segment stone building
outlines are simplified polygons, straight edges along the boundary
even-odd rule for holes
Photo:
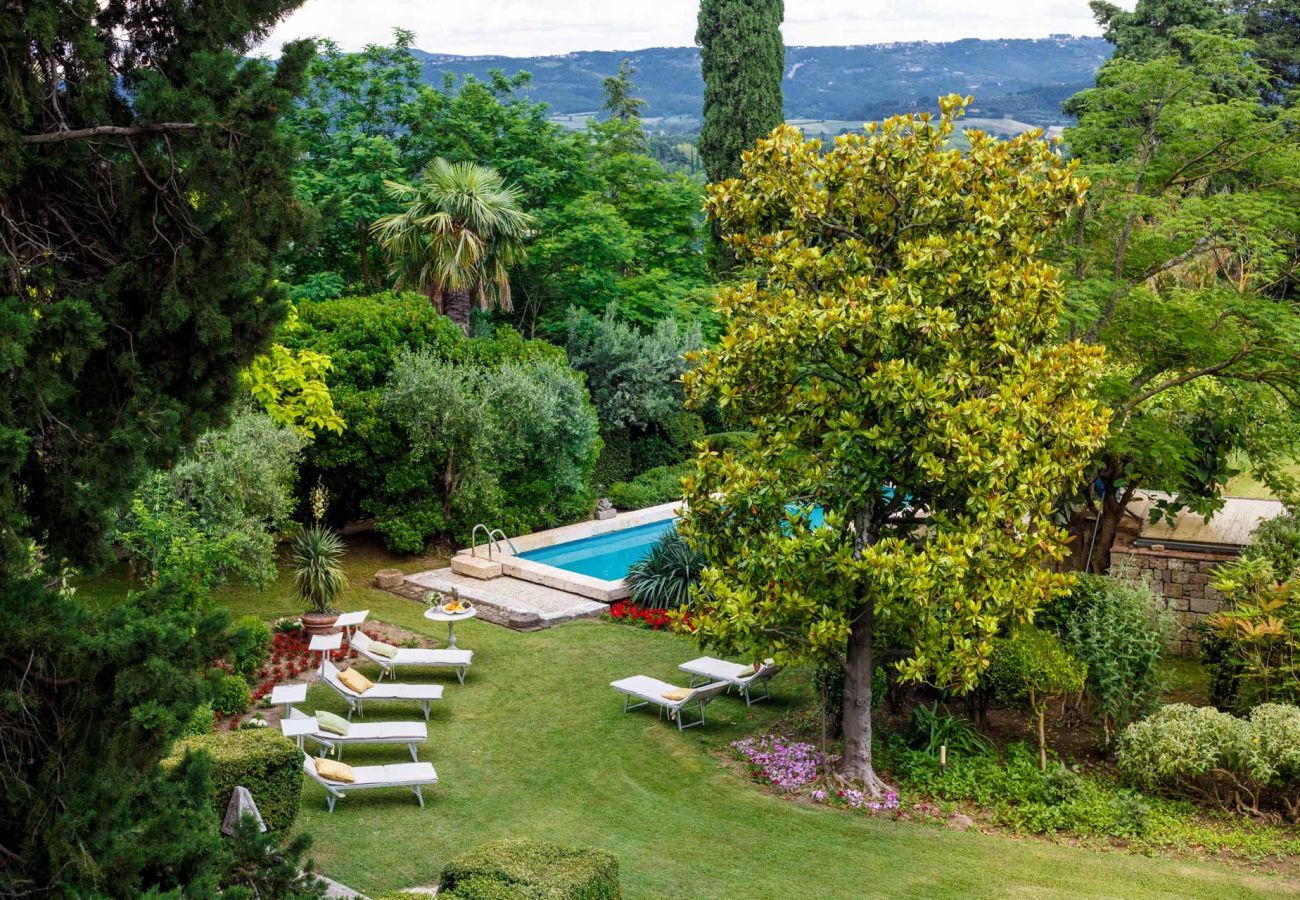
[[[1148,581],[1156,592],[1165,598],[1179,623],[1174,639],[1174,650],[1191,653],[1196,647],[1195,623],[1205,616],[1220,609],[1221,595],[1210,584],[1215,568],[1238,555],[1259,523],[1283,513],[1283,505],[1279,501],[1244,498],[1227,498],[1223,508],[1208,521],[1195,513],[1181,512],[1171,525],[1163,520],[1151,525],[1148,514],[1153,504],[1151,497],[1144,497],[1130,506],[1132,526],[1121,531],[1112,550],[1112,574],[1127,569],[1131,574]]]

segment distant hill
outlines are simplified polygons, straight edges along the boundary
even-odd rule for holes
[[[1007,130],[1064,124],[1060,101],[1092,83],[1096,69],[1110,56],[1111,46],[1100,38],[1059,35],[1041,39],[991,40],[970,39],[948,43],[915,42],[833,47],[787,47],[784,83],[785,116],[811,131],[837,132],[897,112],[935,108],[935,97],[952,91],[977,96],[969,115],[986,120],[1009,119]],[[492,69],[532,73],[531,97],[550,104],[557,120],[576,126],[601,107],[601,79],[615,72],[624,57],[638,67],[636,78],[641,95],[649,102],[645,123],[657,131],[692,131],[699,127],[702,91],[697,47],[648,49],[620,52],[586,51],[546,57],[464,56],[419,52],[428,82],[440,83],[445,73],[483,77]]]

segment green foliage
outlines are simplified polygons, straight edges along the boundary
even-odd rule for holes
[[[293,541],[290,560],[296,594],[308,612],[325,613],[333,611],[335,603],[347,584],[347,576],[341,561],[347,546],[336,532],[318,525],[303,528]]]
[[[263,666],[269,659],[273,641],[271,629],[259,616],[247,615],[237,619],[234,625],[239,641],[239,650],[231,657],[229,661],[234,672],[251,682],[257,670]]]
[[[1268,562],[1274,576],[1281,581],[1288,581],[1300,575],[1300,519],[1295,514],[1288,512],[1260,523],[1251,534],[1248,545],[1242,550],[1241,556],[1245,559],[1262,559]]]
[[[274,728],[253,729],[215,732],[178,741],[171,754],[162,764],[165,769],[180,768],[191,755],[202,755],[210,760],[211,771],[210,810],[219,820],[224,814],[234,788],[241,785],[249,789],[269,830],[286,834],[291,829],[299,811],[302,777],[302,752]]]
[[[1159,663],[1174,623],[1162,600],[1147,585],[1127,578],[1083,575],[1062,604],[1069,609],[1058,629],[1064,647],[1087,667],[1087,690],[1101,716],[1108,739],[1112,728],[1124,726],[1148,712],[1158,703],[1162,688]]]
[[[970,756],[992,753],[993,746],[987,739],[981,736],[970,721],[962,717],[955,716],[945,708],[943,712],[939,713],[939,701],[930,706],[919,704],[913,708],[910,737],[913,748],[939,757],[942,747],[946,747],[950,756]]]
[[[280,344],[274,344],[267,353],[254,359],[240,377],[244,388],[252,399],[277,424],[291,428],[308,437],[322,431],[342,432],[345,423],[336,412],[326,379],[332,364],[327,356],[307,349],[292,350]],[[297,327],[296,315],[292,313],[280,328],[286,332]]]
[[[536,220],[520,208],[521,192],[489,167],[470,162],[452,163],[438,156],[422,171],[419,183],[412,185],[391,181],[384,183],[390,197],[401,209],[377,219],[372,230],[387,254],[395,286],[425,294],[468,334],[473,300],[483,312],[498,306],[508,312],[512,307],[509,271],[524,255],[524,241]]]
[[[608,497],[617,509],[633,510],[681,500],[684,495],[683,481],[691,472],[693,468],[691,463],[682,463],[677,465],[654,468],[642,473],[630,481],[615,483],[609,487]]]
[[[263,898],[277,898],[281,900],[322,900],[328,896],[327,883],[313,875],[313,862],[304,856],[312,844],[310,835],[298,834],[287,845],[281,842],[282,835],[276,832],[261,832],[252,816],[245,815],[236,823],[234,832],[223,845],[222,884],[221,896],[233,900],[259,900]]]
[[[384,485],[385,516],[377,526],[391,547],[409,552],[421,550],[434,535],[453,535],[464,541],[475,522],[488,522],[513,534],[579,517],[590,509],[589,479],[599,448],[596,417],[578,375],[551,354],[528,354],[521,360],[496,363],[456,362],[427,353],[410,353],[398,359],[383,397],[382,411],[397,424],[407,451],[399,467],[390,473]]]
[[[599,314],[610,301],[619,301],[629,316],[644,324],[670,315],[688,317],[698,311],[698,291],[708,287],[701,250],[700,184],[644,156],[637,126],[616,121],[574,133],[549,121],[549,108],[528,98],[529,77],[492,75],[486,82],[469,77],[456,87],[450,78],[439,87],[422,84],[423,63],[412,54],[412,34],[398,31],[392,46],[373,46],[353,55],[326,41],[311,68],[307,97],[287,116],[289,129],[307,149],[294,176],[300,195],[313,211],[315,233],[285,256],[286,279],[298,284],[299,296],[335,297],[340,291],[316,280],[331,272],[365,293],[382,287],[381,258],[367,226],[384,216],[400,212],[400,204],[384,190],[384,181],[410,182],[434,157],[491,167],[522,193],[518,204],[538,218],[526,260],[510,274],[516,311],[511,317],[525,333],[562,337],[566,308],[575,303]]]
[[[567,351],[570,364],[586,376],[587,386],[603,427],[607,429],[635,426],[645,429],[660,424],[682,409],[683,399],[681,377],[688,368],[687,354],[699,349],[701,343],[698,327],[681,328],[673,319],[662,320],[648,333],[620,320],[616,305],[610,304],[600,319],[575,307],[569,309]]]
[[[728,653],[766,651],[783,663],[843,658],[850,669],[844,703],[845,773],[870,781],[870,678],[877,628],[905,652],[899,676],[964,689],[975,686],[999,630],[1065,589],[1069,580],[1044,565],[1062,556],[1064,535],[1049,520],[1059,488],[1076,478],[1105,435],[1105,416],[1090,394],[1100,352],[1053,340],[1062,293],[1056,270],[1037,258],[1038,244],[1079,200],[1083,186],[1066,163],[1034,135],[1003,142],[969,130],[970,152],[945,149],[963,100],[947,96],[941,120],[905,115],[838,140],[830,152],[785,126],[747,155],[742,178],[712,186],[710,207],[735,252],[758,269],[758,278],[722,289],[718,302],[728,333],[685,378],[691,403],[715,400],[730,421],[751,423],[756,435],[746,454],[703,452],[685,488],[690,507],[678,527],[711,563],[702,580],[709,607],[693,611],[699,639]],[[823,527],[809,527],[814,504],[825,513]]]
[[[1254,708],[1245,720],[1207,707],[1172,704],[1124,730],[1117,755],[1122,773],[1134,783],[1147,788],[1193,797],[1229,810],[1254,815],[1264,814],[1271,806],[1293,820],[1300,816],[1300,707],[1280,704],[1263,704]]]
[[[212,586],[236,578],[262,587],[275,577],[275,535],[287,525],[294,506],[293,488],[304,439],[292,429],[277,425],[265,414],[241,407],[228,427],[205,432],[168,472],[154,472],[137,491],[110,534],[126,550],[136,575],[151,584],[166,576],[195,585]]]
[[[1087,666],[1063,648],[1056,635],[1032,626],[1017,629],[1010,637],[995,639],[986,679],[995,695],[1006,702],[1025,704],[1036,719],[1041,768],[1046,769],[1047,753],[1044,720],[1047,703],[1051,698],[1083,690],[1086,684]]]
[[[1134,59],[1122,53],[1101,67],[1095,85],[1070,101],[1079,121],[1064,137],[1092,185],[1058,253],[1072,268],[1066,319],[1069,333],[1105,347],[1109,364],[1098,393],[1114,411],[1109,441],[1079,485],[1081,493],[1100,486],[1102,517],[1092,569],[1104,572],[1120,517],[1138,488],[1164,490],[1174,497],[1157,505],[1156,515],[1186,507],[1206,515],[1219,507],[1234,455],[1242,454],[1272,491],[1286,499],[1297,489],[1287,466],[1300,450],[1299,371],[1274,364],[1300,341],[1300,315],[1286,297],[1291,285],[1294,248],[1300,240],[1300,211],[1292,200],[1300,181],[1295,111],[1261,105],[1257,95],[1268,83],[1246,40],[1182,28],[1172,31],[1178,51],[1151,44],[1153,54]],[[1140,3],[1138,18],[1170,9],[1211,11],[1211,5],[1181,2]]]
[[[595,849],[577,850],[533,840],[507,840],[485,844],[449,863],[442,872],[439,895],[467,900],[495,900],[507,898],[527,898],[531,900],[618,900],[621,896],[617,861],[612,854]]]
[[[720,182],[741,174],[741,154],[783,122],[781,83],[785,64],[785,48],[780,30],[784,9],[783,0],[701,0],[695,39],[700,48],[701,73],[704,81],[703,119],[698,146],[710,182]]]
[[[194,737],[212,732],[214,727],[214,719],[215,709],[213,703],[205,702],[195,707],[191,715],[179,734],[183,738]]]
[[[211,704],[214,710],[226,715],[240,715],[247,711],[251,702],[249,684],[242,675],[222,672],[218,674]]]
[[[1192,28],[1203,31],[1222,30],[1228,32],[1239,31],[1241,24],[1227,0],[1136,0],[1133,11],[1125,10],[1104,0],[1092,0],[1091,7],[1099,25],[1105,29],[1103,36],[1115,46],[1115,57],[1146,60],[1179,52],[1181,48],[1178,38],[1179,29]]]
[[[631,600],[639,606],[658,609],[678,609],[686,606],[690,599],[692,588],[698,583],[700,573],[706,564],[704,558],[689,546],[674,528],[660,535],[645,558],[631,566],[625,578]]]
[[[77,11],[53,0],[43,0],[4,12],[0,51],[12,73],[0,90],[0,240],[4,287],[0,293],[0,566],[23,566],[26,535],[37,536],[56,558],[101,557],[110,512],[124,501],[146,470],[169,463],[194,437],[220,425],[238,388],[236,376],[266,345],[284,311],[283,290],[273,279],[274,255],[297,233],[299,214],[290,186],[292,142],[276,122],[301,87],[311,44],[301,41],[283,47],[277,66],[251,56],[252,49],[294,2],[235,0],[216,17],[173,6],[146,14],[131,3]],[[95,135],[102,126],[121,131]]]
[[[642,109],[647,106],[646,101],[635,95],[636,88],[633,78],[637,69],[628,58],[620,62],[617,74],[602,79],[602,87],[604,96],[602,108],[611,118],[615,118],[626,124],[636,124],[639,128]]]
[[[165,890],[186,886],[202,896],[213,885],[218,837],[204,798],[209,776],[205,765],[188,761],[164,773],[157,764],[175,738],[180,737],[213,694],[217,677],[211,663],[241,652],[227,612],[202,606],[170,585],[135,594],[101,612],[94,612],[65,591],[49,591],[38,578],[0,590],[0,609],[8,625],[0,636],[0,658],[22,661],[5,679],[0,714],[7,738],[6,789],[0,796],[0,821],[15,857],[0,877],[5,892],[54,887],[76,896],[139,894],[150,888]]]

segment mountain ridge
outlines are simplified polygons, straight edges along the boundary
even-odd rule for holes
[[[968,113],[985,121],[1007,119],[1022,127],[1048,127],[1069,122],[1060,109],[1060,101],[1092,83],[1097,68],[1109,57],[1112,47],[1099,37],[1054,35],[1043,38],[969,39],[947,42],[914,41],[834,46],[787,45],[783,85],[786,119],[823,125],[831,133],[898,112],[935,108],[936,97],[948,93],[974,94],[977,100]],[[425,81],[437,84],[449,73],[460,79],[470,74],[483,80],[493,68],[510,75],[526,70],[532,76],[527,95],[550,106],[557,121],[577,125],[600,109],[602,78],[614,73],[624,58],[636,65],[638,92],[648,103],[645,121],[650,131],[688,131],[698,128],[702,94],[698,47],[654,47],[619,51],[580,51],[542,56],[463,55],[414,50],[423,65]]]

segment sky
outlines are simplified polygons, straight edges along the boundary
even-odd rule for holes
[[[309,0],[279,25],[261,48],[274,56],[283,42],[300,37],[332,38],[346,50],[388,41],[395,26],[415,31],[418,49],[462,55],[530,56],[559,54],[577,50],[632,50],[658,46],[692,45],[699,0],[454,0]],[[1052,33],[1099,34],[1085,0],[785,0],[784,40],[789,45],[840,45],[922,40],[947,41],[963,38],[1042,37]]]

